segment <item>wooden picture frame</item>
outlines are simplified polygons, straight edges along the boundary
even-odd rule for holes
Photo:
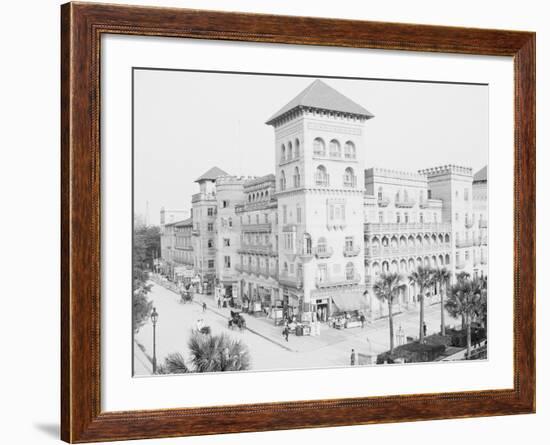
[[[79,3],[69,3],[61,6],[61,202],[61,270],[61,438],[70,443],[289,429],[527,413],[535,412],[535,34],[528,32],[476,29],[315,18]],[[100,39],[103,34],[116,34],[328,46],[503,56],[513,56],[515,75],[514,287],[514,389],[450,393],[425,394],[240,405],[233,406],[121,412],[102,412],[100,401],[100,305],[100,182]]]

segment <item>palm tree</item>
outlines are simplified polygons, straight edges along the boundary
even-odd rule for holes
[[[217,336],[200,334],[194,332],[189,340],[188,344],[191,354],[191,361],[193,364],[196,372],[206,372],[235,371],[248,370],[250,363],[250,358],[248,348],[239,340],[233,340],[224,334]]]
[[[388,315],[390,335],[390,354],[393,354],[394,342],[393,314],[392,307],[395,299],[398,297],[400,289],[404,288],[404,286],[401,282],[401,275],[397,273],[382,273],[373,286],[373,290],[378,299],[388,304]]]
[[[440,268],[434,269],[433,274],[434,281],[439,288],[439,291],[441,295],[440,307],[441,309],[441,335],[444,336],[445,334],[445,321],[444,300],[447,293],[447,287],[451,274],[449,270],[443,267],[444,268]]]
[[[476,277],[475,279],[464,278],[458,281],[451,289],[451,293],[445,304],[445,307],[453,317],[462,316],[465,322],[467,350],[467,358],[471,357],[471,324],[474,318],[478,317],[483,312],[484,301],[486,301],[486,289],[484,289],[482,281]]]
[[[411,272],[409,276],[409,281],[416,284],[419,289],[420,314],[419,340],[421,344],[424,340],[424,331],[423,327],[424,323],[424,303],[425,291],[430,288],[433,283],[433,270],[429,266],[425,266],[419,265],[416,271]]]
[[[157,374],[177,374],[188,373],[190,372],[185,362],[183,355],[179,353],[172,353],[165,358],[164,363],[157,368]]]

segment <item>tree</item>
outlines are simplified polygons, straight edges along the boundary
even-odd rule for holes
[[[160,232],[158,226],[146,226],[142,224],[134,224],[133,249],[133,326],[134,332],[137,332],[145,323],[150,315],[152,308],[152,303],[147,297],[150,291],[151,287],[147,282],[148,278],[148,271],[152,266],[155,253],[159,249],[160,243]]]
[[[157,368],[157,374],[181,374],[190,372],[185,362],[183,355],[179,353],[173,353],[168,355],[165,359],[163,364]]]
[[[401,282],[401,275],[397,273],[382,273],[373,286],[373,290],[376,296],[379,300],[388,304],[388,314],[390,337],[390,354],[393,354],[394,342],[393,310],[394,301],[398,298],[399,292],[405,286]]]
[[[444,268],[438,268],[433,270],[433,278],[439,289],[441,296],[440,306],[441,312],[441,335],[444,336],[445,334],[445,318],[444,303],[445,297],[447,293],[447,288],[448,284],[451,274],[449,270],[443,267]]]
[[[480,279],[476,278],[472,279],[467,278],[463,278],[456,283],[451,289],[450,295],[445,304],[447,311],[454,317],[462,316],[465,322],[467,350],[467,358],[471,357],[471,323],[477,317],[483,317],[483,309],[486,299],[486,292]]]
[[[430,267],[426,266],[419,265],[416,271],[413,271],[409,276],[409,281],[416,284],[419,289],[420,313],[419,342],[420,340],[421,344],[424,340],[424,331],[423,327],[424,323],[424,299],[426,290],[430,288],[433,283],[433,271]]]
[[[205,335],[194,332],[189,340],[188,345],[191,355],[191,360],[196,372],[212,372],[237,371],[248,370],[250,363],[250,358],[248,348],[239,340],[234,340],[223,334],[217,336],[213,335]]]

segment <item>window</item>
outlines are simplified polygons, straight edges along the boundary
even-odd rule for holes
[[[344,150],[344,155],[345,159],[355,159],[356,157],[356,151],[355,146],[352,141],[348,141],[345,143]]]
[[[211,232],[214,230],[213,227],[213,223],[208,223],[207,228],[208,231]]]
[[[269,223],[269,214],[264,214],[264,219],[265,223]]]
[[[464,200],[467,201],[469,200],[469,192],[468,188],[465,188],[464,191]]]
[[[421,223],[425,222],[424,221],[423,213],[421,211],[419,214],[419,222]]]
[[[287,224],[287,206],[285,205],[282,206],[283,218],[283,224]]]
[[[317,167],[315,174],[315,184],[318,186],[328,186],[329,182],[329,177],[326,168],[322,165],[321,165]]]
[[[231,268],[231,257],[229,256],[224,256],[224,266],[226,269]]]
[[[355,187],[356,185],[356,177],[355,177],[353,169],[351,167],[347,167],[345,171],[344,176],[344,187]]]
[[[213,216],[214,214],[214,208],[210,207],[208,208],[207,209],[207,215],[209,216]]]
[[[281,146],[281,162],[284,162],[286,159],[286,151],[285,146],[283,143]]]
[[[341,147],[339,142],[335,139],[334,139],[330,141],[329,148],[330,156],[333,157],[341,157]]]
[[[290,160],[293,158],[293,149],[291,141],[290,143],[289,141],[288,146],[287,159]]]
[[[209,269],[213,269],[214,267],[214,260],[208,260],[208,267]]]
[[[295,158],[299,158],[300,154],[300,143],[298,139],[295,140],[295,145],[294,154]]]
[[[290,263],[290,265],[289,269],[291,274],[294,274],[294,264],[292,263]]]
[[[380,223],[384,223],[384,214],[383,212],[379,212],[378,218],[378,222]]]
[[[256,214],[256,224],[259,224],[259,218],[260,218],[259,214]]]
[[[345,251],[349,252],[353,250],[353,237],[351,236],[347,236],[345,239]]]
[[[228,224],[230,228],[234,226],[233,225],[232,219],[230,216],[228,219]]]
[[[283,171],[281,171],[280,178],[280,190],[283,191],[286,189],[286,181],[285,172]]]
[[[383,191],[382,187],[379,187],[378,189],[377,198],[380,202],[383,198]]]
[[[295,188],[300,187],[300,175],[299,168],[297,167],[295,167],[294,172],[294,178],[293,176],[294,182],[294,186]]]
[[[319,264],[318,267],[318,280],[321,284],[322,283],[328,280],[327,273],[327,265],[325,264]]]
[[[409,215],[406,211],[404,214],[404,222],[407,223],[409,222]]]
[[[224,246],[226,247],[230,247],[230,239],[228,238],[224,238]]]
[[[322,138],[315,138],[313,142],[313,151],[315,156],[326,156],[326,148],[325,143]]]
[[[327,249],[326,239],[324,237],[320,237],[318,241],[317,248],[318,253],[325,253]]]
[[[396,223],[398,223],[398,225],[401,221],[401,216],[399,212],[396,212]]]
[[[298,206],[296,208],[296,219],[297,223],[301,223],[302,219],[302,215],[301,208],[302,207]]]
[[[348,280],[349,281],[354,279],[354,265],[352,262],[348,262],[346,265],[346,280]]]
[[[212,248],[214,247],[214,243],[212,239],[209,239],[207,243],[208,247],[208,248]]]

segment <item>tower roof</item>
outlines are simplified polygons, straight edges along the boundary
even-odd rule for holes
[[[342,94],[322,81],[317,79],[293,99],[284,106],[265,123],[270,125],[278,118],[296,108],[303,107],[334,111],[362,116],[368,119],[375,116],[363,107]]]
[[[487,166],[484,167],[474,174],[473,181],[476,182],[487,182]]]
[[[214,181],[218,177],[227,175],[228,173],[215,166],[210,169],[194,181],[196,182],[200,182],[205,180],[209,180]]]

